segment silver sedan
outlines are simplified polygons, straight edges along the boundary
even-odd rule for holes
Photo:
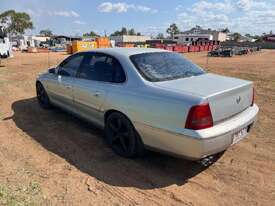
[[[123,48],[109,48],[77,53],[67,58],[55,68],[50,69],[45,73],[38,76],[36,83],[38,101],[43,108],[49,109],[53,105],[66,110],[104,129],[107,142],[116,153],[125,157],[132,157],[142,155],[146,148],[152,149],[195,160],[200,159],[225,150],[230,146],[245,138],[250,131],[255,121],[259,110],[254,101],[254,90],[252,82],[244,80],[207,73],[198,66],[187,60],[181,55],[163,50],[155,49]]]

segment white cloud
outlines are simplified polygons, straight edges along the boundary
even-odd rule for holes
[[[186,30],[197,25],[199,25],[205,28],[210,28],[219,29],[229,27],[230,30],[245,33],[250,33],[255,34],[257,33],[268,32],[273,29],[275,31],[275,1],[273,0],[266,1],[260,0],[225,0],[214,3],[208,0],[202,0],[197,2],[186,8],[180,5],[175,8],[177,15],[176,22],[182,30]]]
[[[40,17],[43,13],[44,12],[40,9],[36,10],[29,9],[29,8],[24,11],[26,12],[32,16],[35,17]]]
[[[139,31],[143,34],[149,36],[155,36],[159,34],[159,33],[163,33],[165,34],[166,27],[167,29],[169,25],[169,22],[168,24],[164,24],[156,26],[157,25],[145,27],[143,28],[139,28],[138,31]]]
[[[196,2],[193,6],[191,10],[196,13],[204,13],[210,10],[221,11],[226,13],[230,13],[233,9],[233,6],[231,2],[227,0],[227,1],[215,3],[209,2],[205,0],[197,2]]]
[[[248,11],[251,7],[251,5],[252,1],[250,0],[239,0],[236,5],[237,5],[238,8],[244,10],[244,11]]]
[[[175,7],[176,12],[177,11],[179,11],[185,8],[181,5],[179,5]]]
[[[127,10],[133,9],[131,10],[139,11],[147,13],[155,13],[159,12],[155,9],[150,8],[142,5],[129,4],[122,2],[115,3],[107,2],[103,2],[105,3],[101,3],[98,7],[98,11],[106,13],[114,12],[119,13],[124,13],[129,11]]]
[[[156,13],[159,11],[157,9],[153,9],[145,6],[137,5],[139,6],[134,6],[134,9],[138,11],[152,13]]]
[[[73,23],[80,25],[86,25],[86,22],[77,20],[76,19]]]
[[[50,11],[47,13],[51,16],[56,16],[71,17],[78,17],[80,16],[77,12],[73,11],[59,10],[61,11]]]
[[[71,16],[75,17],[79,17],[80,16],[77,12],[73,11],[71,11]]]
[[[106,12],[106,13],[114,11],[113,10],[113,4],[110,2],[105,2],[103,3],[98,6],[98,10],[101,12]]]

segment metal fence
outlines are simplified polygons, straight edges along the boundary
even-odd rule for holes
[[[230,46],[247,47],[260,47],[262,49],[275,49],[275,42],[241,42],[225,41],[227,42],[222,42],[221,45],[224,46]]]

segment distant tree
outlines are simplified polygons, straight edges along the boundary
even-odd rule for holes
[[[110,36],[117,36],[121,35],[121,31],[116,31],[112,33],[111,32]]]
[[[93,31],[91,31],[87,33],[82,34],[84,35],[82,36],[89,37],[97,37],[101,36],[99,35],[95,32]]]
[[[169,28],[167,28],[166,32],[171,36],[169,37],[173,38],[175,34],[179,34],[180,32],[180,31],[176,24],[174,23],[170,25]]]
[[[5,27],[7,32],[14,35],[19,34],[24,34],[27,29],[32,29],[34,28],[31,19],[30,15],[24,12],[17,12],[13,10],[9,10],[0,14],[0,23]]]
[[[128,31],[128,35],[136,35],[135,30],[133,28]]]
[[[141,34],[139,31],[137,34],[133,28],[129,30],[125,27],[122,27],[121,30],[118,30],[112,33],[110,36],[114,36],[127,35],[136,35],[140,36]]]
[[[269,33],[271,36],[273,33],[272,29]]]
[[[127,28],[126,27],[122,27],[121,32],[122,35],[127,35],[128,33]]]
[[[263,42],[264,40],[264,36],[256,35],[252,38],[256,39],[256,42]]]
[[[238,42],[240,40],[241,36],[241,34],[236,32],[233,34],[233,37],[234,41]]]
[[[43,30],[42,29],[39,33],[40,35],[47,36],[53,36],[53,34],[51,30],[47,29]]]
[[[253,38],[253,36],[248,33],[244,35],[249,38]]]
[[[164,34],[163,33],[159,33],[156,37],[158,39],[164,39]]]
[[[227,28],[220,30],[225,33],[230,33],[230,30]]]

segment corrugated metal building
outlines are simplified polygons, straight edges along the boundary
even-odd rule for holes
[[[130,35],[120,35],[118,36],[111,36],[110,39],[114,41],[115,41],[116,45],[118,43],[144,43],[148,40],[151,40],[151,37],[147,36]]]

